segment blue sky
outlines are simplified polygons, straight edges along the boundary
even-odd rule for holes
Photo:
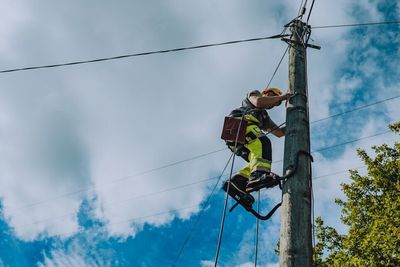
[[[264,88],[286,47],[279,39],[60,68],[1,74],[0,107],[0,266],[171,266],[188,233],[193,232],[176,266],[212,266],[217,242],[224,196],[219,188],[207,204],[206,200],[218,179],[207,179],[219,176],[230,155],[227,150],[164,168],[159,167],[223,148],[224,144],[219,138],[222,118],[240,103],[247,91]],[[36,65],[48,64],[264,36],[280,33],[283,26],[296,15],[301,1],[219,1],[215,3],[171,0],[165,1],[121,1],[117,3],[92,1],[70,1],[63,3],[1,0],[0,19],[0,53],[2,61],[1,70]],[[366,27],[321,29],[313,29],[312,41],[323,47],[320,51],[308,50],[310,116],[312,121],[400,94],[399,51],[399,24]],[[311,130],[313,150],[386,131],[386,124],[400,119],[399,100],[395,99],[372,107],[313,124]],[[315,26],[400,20],[400,7],[396,1],[316,1],[310,21]],[[227,216],[220,256],[220,266],[253,266],[255,219],[240,208]],[[356,147],[367,149],[373,144],[395,142],[395,136],[385,134],[314,154],[313,175],[317,177],[362,165],[355,152]],[[348,180],[347,172],[316,179],[314,184],[315,212],[329,224],[344,232],[345,228],[340,222],[340,211],[333,201],[337,197],[343,197],[339,184]],[[280,217],[279,210],[270,221],[261,223],[259,265],[266,267],[277,266],[278,259],[273,252],[279,237]],[[271,137],[274,151],[273,171],[282,173],[283,139]],[[280,200],[280,191],[275,189],[262,195],[262,208],[264,212]],[[271,84],[284,90],[287,86],[287,57]],[[269,112],[274,121],[281,124],[285,117],[285,108],[279,107]],[[244,162],[237,160],[235,170]]]

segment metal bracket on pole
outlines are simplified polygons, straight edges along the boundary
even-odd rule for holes
[[[298,45],[304,45],[303,43],[291,40],[292,39],[285,38],[281,38],[281,40],[289,44],[293,44],[294,43]],[[321,46],[309,44],[305,44],[306,47],[308,47],[320,50],[321,48]]]

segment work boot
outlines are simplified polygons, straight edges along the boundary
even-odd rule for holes
[[[250,192],[257,191],[265,187],[266,188],[271,188],[279,184],[279,180],[276,179],[274,174],[267,172],[256,171],[251,174],[252,178],[248,183],[245,191],[249,193]]]
[[[228,194],[233,198],[247,210],[251,210],[252,209],[252,205],[255,201],[254,197],[245,191],[246,190],[247,178],[244,177],[239,175],[236,175],[231,179],[230,184],[228,180],[224,184],[222,188],[226,193],[229,183],[229,190]]]

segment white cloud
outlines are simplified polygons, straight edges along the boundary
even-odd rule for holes
[[[356,2],[355,2],[353,7],[354,13],[361,15],[366,21],[381,21],[383,17],[382,18],[382,14],[378,9],[378,3],[380,1],[369,1],[364,3]]]
[[[69,266],[84,267],[91,266],[89,267],[102,266],[111,266],[111,260],[106,258],[110,256],[105,254],[101,255],[94,251],[91,252],[83,248],[77,241],[73,241],[68,247],[67,249],[56,249],[52,250],[49,254],[45,254],[43,262],[38,263],[38,267],[65,267]]]
[[[337,90],[337,96],[336,100],[340,102],[347,102],[351,101],[352,98],[355,91],[359,90],[361,85],[362,85],[362,81],[360,77],[351,77],[343,76],[339,81],[339,82],[336,88]]]
[[[214,266],[214,261],[206,260],[202,260],[200,263],[202,267],[210,267]]]
[[[0,189],[0,194],[3,199],[4,215],[12,224],[17,234],[29,239],[35,238],[40,232],[48,232],[55,235],[60,228],[72,233],[76,227],[75,215],[69,216],[50,225],[40,223],[32,225],[36,222],[52,217],[57,217],[65,214],[65,212],[74,213],[78,211],[82,194],[77,194],[68,198],[63,198],[56,201],[48,201],[42,205],[33,205],[45,199],[52,198],[86,185],[88,181],[85,150],[79,139],[79,123],[72,111],[74,104],[72,100],[67,104],[60,101],[68,101],[69,95],[59,92],[55,93],[48,90],[40,90],[36,92],[26,92],[24,96],[18,92],[3,92],[2,104],[2,114],[0,121],[2,128],[1,138],[3,145],[1,149],[2,155],[0,180],[3,185]],[[37,227],[35,231],[30,230]],[[39,91],[42,95],[38,96]]]
[[[28,22],[30,18],[29,9],[19,2],[10,0],[3,0],[2,3],[3,8],[0,11],[0,34],[4,37],[0,42],[0,52],[4,61],[13,59],[17,56],[16,52],[13,48],[13,41],[16,37],[16,33],[15,28],[21,27]],[[9,26],[12,25],[12,27]]]

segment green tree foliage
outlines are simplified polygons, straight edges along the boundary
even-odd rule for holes
[[[336,203],[342,207],[341,221],[348,226],[348,234],[340,235],[333,227],[325,226],[321,218],[316,218],[316,233],[318,241],[315,248],[314,259],[314,265],[320,267],[367,267],[400,266],[400,143],[396,142],[393,148],[385,144],[372,147],[375,152],[375,158],[370,157],[364,150],[357,150],[358,154],[368,169],[368,175],[363,176],[354,170],[350,171],[351,184],[342,184],[342,189],[346,196],[347,200],[336,199]],[[400,121],[388,126],[395,134],[400,134]]]

